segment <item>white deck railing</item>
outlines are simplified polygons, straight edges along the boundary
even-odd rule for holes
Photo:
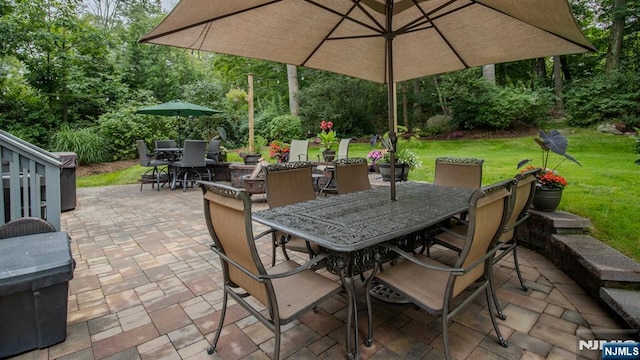
[[[61,197],[60,180],[62,163],[58,156],[14,136],[0,129],[0,157],[2,161],[2,170],[3,190],[0,194],[0,200],[4,205],[0,210],[0,225],[10,220],[23,217],[37,217],[47,220],[60,232]]]

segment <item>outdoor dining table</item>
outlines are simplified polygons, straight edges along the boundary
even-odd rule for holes
[[[183,150],[182,148],[174,147],[176,148],[172,148],[166,147],[168,148],[155,148],[154,150],[154,154],[155,154],[161,158],[166,159],[170,161],[178,161]]]
[[[175,188],[175,176],[177,171],[176,167],[172,165],[172,163],[180,160],[180,156],[184,148],[174,147],[158,147],[154,149],[154,153],[159,159],[163,159],[169,162],[167,169],[168,181],[172,190],[176,189]]]
[[[347,354],[349,358],[358,358],[357,309],[353,277],[373,267],[375,245],[391,241],[411,243],[412,235],[419,236],[440,223],[454,215],[468,210],[472,189],[448,187],[416,182],[398,183],[397,201],[390,200],[386,186],[364,191],[322,198],[275,208],[254,212],[252,216],[254,221],[317,244],[331,254],[326,265],[329,272],[339,275],[348,297],[347,331],[351,331],[351,322],[354,322],[355,333],[354,337],[355,351],[351,344],[351,334],[347,339]]]

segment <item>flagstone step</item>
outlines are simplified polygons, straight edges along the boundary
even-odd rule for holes
[[[600,288],[600,298],[607,306],[613,310],[633,329],[640,329],[640,304],[637,299],[640,299],[640,290],[619,289],[607,288]]]

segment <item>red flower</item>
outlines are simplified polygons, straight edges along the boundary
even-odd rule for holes
[[[278,162],[282,162],[287,161],[288,156],[290,149],[290,145],[278,140],[273,140],[270,144],[269,154],[271,159],[277,159]]]
[[[541,188],[548,189],[562,189],[568,185],[566,179],[558,174],[552,170],[548,169],[544,169],[537,177],[538,184]],[[528,165],[523,172],[536,168],[533,166]]]
[[[333,123],[330,121],[328,121],[322,120],[320,126],[322,130],[327,132],[331,130],[333,126]]]

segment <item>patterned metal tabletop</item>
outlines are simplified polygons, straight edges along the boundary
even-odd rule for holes
[[[308,240],[328,249],[340,252],[353,252],[385,241],[392,240],[437,224],[453,215],[467,210],[469,206],[468,200],[474,191],[470,189],[446,187],[423,183],[408,182],[397,184],[397,201],[390,200],[389,189],[384,187],[342,195],[320,198],[314,200],[256,212],[252,215],[254,221]]]

